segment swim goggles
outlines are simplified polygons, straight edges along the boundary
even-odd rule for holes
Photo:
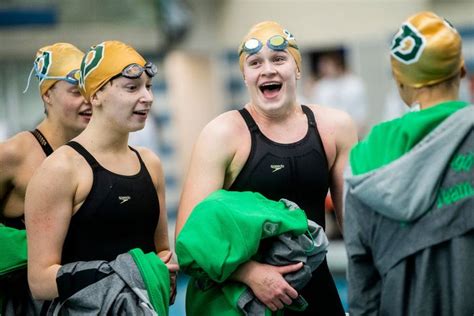
[[[80,76],[80,71],[79,69],[75,69],[71,71],[65,76],[49,76],[39,73],[41,72],[36,71],[35,75],[41,80],[63,80],[69,83],[74,85],[78,85]]]
[[[79,69],[75,69],[71,71],[65,76],[49,76],[40,72],[37,66],[37,63],[35,62],[33,67],[29,75],[26,88],[23,92],[24,94],[28,90],[30,81],[33,74],[40,80],[40,82],[44,80],[62,80],[67,82],[73,85],[79,85],[80,71]]]
[[[286,38],[280,35],[274,35],[268,39],[266,43],[267,47],[275,51],[281,51],[285,50],[288,46],[293,48],[298,49],[298,46],[289,42]],[[261,41],[255,38],[251,38],[244,43],[240,49],[239,56],[244,52],[249,55],[252,55],[257,53],[262,49],[263,45]]]
[[[129,65],[125,67],[119,75],[129,79],[136,79],[140,77],[143,73],[144,71],[149,77],[153,77],[157,74],[158,70],[156,65],[150,62],[147,62],[144,66],[134,63]]]

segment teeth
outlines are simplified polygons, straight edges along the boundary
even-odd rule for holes
[[[276,82],[272,82],[270,83],[265,83],[261,85],[262,87],[267,86],[275,85],[279,85],[281,83]]]

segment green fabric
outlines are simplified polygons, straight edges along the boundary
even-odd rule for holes
[[[158,258],[157,254],[153,252],[145,254],[138,248],[129,251],[139,270],[144,282],[152,305],[159,316],[168,315],[169,313],[170,287],[170,278],[168,269],[161,259]]]
[[[252,258],[257,254],[261,239],[292,232],[296,235],[303,234],[308,228],[307,219],[303,210],[299,209],[289,211],[283,202],[269,200],[259,193],[218,190],[210,195],[195,207],[179,235],[176,242],[176,251],[181,270],[204,283],[208,283],[209,279],[222,284],[216,285],[205,291],[199,290],[195,285],[195,279],[191,280],[188,286],[186,311],[188,315],[240,315],[237,305],[237,300],[246,288],[243,284],[225,280],[235,271],[238,266]]]
[[[27,264],[27,249],[26,230],[20,230],[8,227],[0,223],[0,243],[1,247],[0,264],[0,278],[13,271],[20,269],[25,268]]]
[[[195,284],[196,280],[195,278],[191,278],[188,284],[186,295],[186,315],[191,316],[208,315],[237,316],[241,316],[242,314],[237,308],[233,306],[227,298],[223,295],[222,286],[218,285],[204,291],[200,290]],[[237,294],[242,294],[244,285],[241,285],[242,289],[238,292],[234,292]],[[236,295],[237,299],[238,295]]]
[[[450,101],[441,103],[435,106],[416,112],[410,112],[397,119],[379,124],[373,127],[371,131],[365,139],[357,144],[352,150],[350,154],[350,163],[353,175],[358,175],[375,170],[396,160],[409,151],[422,139],[434,129],[445,119],[458,110],[466,107],[468,103],[460,101]]]
[[[236,304],[240,296],[246,290],[246,286],[241,283],[231,281],[227,281],[222,284],[218,284],[204,291],[199,289],[194,283],[198,280],[195,278],[191,278],[188,284],[186,295],[186,315],[191,316],[209,315],[224,316],[240,316],[244,314],[237,308]],[[283,315],[284,311],[273,312],[266,307],[264,316],[278,316]]]
[[[0,223],[0,245],[1,249],[0,262],[0,284],[2,278],[14,271],[21,269],[26,268],[27,264],[27,249],[26,230],[20,230],[8,227]],[[0,285],[0,315],[1,315],[3,308],[5,298],[4,287]]]

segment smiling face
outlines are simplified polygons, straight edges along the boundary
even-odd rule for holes
[[[48,118],[59,123],[59,125],[74,132],[76,135],[85,129],[90,120],[92,113],[91,105],[87,102],[81,94],[77,85],[74,85],[62,80],[59,80],[50,88],[46,92],[43,97],[47,107],[47,112]]]
[[[94,106],[99,108],[97,115],[103,116],[106,121],[114,127],[125,132],[131,132],[140,130],[144,128],[146,119],[151,108],[153,100],[151,78],[144,72],[138,79],[130,79],[123,77],[118,77],[110,81],[101,88],[97,93],[93,95],[91,101]]]
[[[243,65],[243,73],[245,82],[248,88],[252,104],[264,110],[277,110],[285,106],[290,105],[296,102],[296,82],[299,77],[299,71],[294,59],[287,50],[279,51],[272,50],[267,47],[263,47],[258,53],[246,56]]]

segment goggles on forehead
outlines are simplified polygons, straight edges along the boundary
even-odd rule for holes
[[[280,35],[274,35],[268,39],[266,43],[267,47],[275,51],[281,51],[285,50],[288,46],[293,48],[298,49],[298,46],[289,42],[286,38]],[[240,51],[239,56],[244,52],[248,54],[248,55],[252,55],[258,53],[262,49],[263,45],[261,41],[255,38],[251,38],[245,42],[242,46]]]
[[[79,85],[80,71],[79,69],[75,69],[71,71],[65,76],[49,76],[41,73],[36,62],[35,62],[33,67],[30,73],[27,81],[27,85],[23,92],[24,94],[28,90],[30,81],[33,74],[39,79],[41,84],[42,79],[43,80],[62,80],[67,82],[73,85]]]
[[[150,62],[147,62],[144,66],[134,63],[129,65],[125,67],[119,75],[129,79],[135,79],[139,78],[145,71],[150,78],[155,76],[157,74],[158,70],[156,65]]]
[[[71,71],[65,76],[49,76],[39,73],[41,72],[36,72],[36,76],[41,80],[62,80],[74,85],[78,85],[80,76],[80,69],[76,69]]]

